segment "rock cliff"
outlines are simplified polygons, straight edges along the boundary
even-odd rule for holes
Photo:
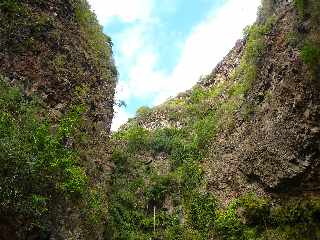
[[[126,199],[127,204],[138,204],[135,214],[143,216],[139,227],[126,228],[118,225],[118,220],[113,217],[116,212],[126,213],[128,205],[119,203],[114,206],[116,210],[111,213],[111,229],[121,229],[114,239],[120,239],[124,236],[138,236],[142,239],[152,236],[159,239],[319,239],[319,222],[315,217],[308,218],[304,213],[318,214],[319,209],[313,204],[319,200],[319,189],[320,127],[319,123],[320,85],[320,41],[319,37],[320,7],[318,1],[278,1],[264,0],[260,9],[257,22],[245,30],[243,39],[238,41],[233,49],[214,69],[211,74],[203,78],[190,90],[179,95],[152,109],[142,108],[137,112],[137,116],[124,125],[113,137],[116,144],[127,143],[128,149],[117,148],[113,158],[117,168],[122,167],[128,174],[129,180],[122,179],[122,173],[116,171],[113,186],[113,197],[118,201]],[[152,207],[156,212],[155,233],[148,223],[152,223]],[[122,221],[127,222],[130,226],[131,218],[123,217]],[[132,194],[129,199],[124,198],[124,193]],[[121,188],[123,193],[114,193]],[[291,215],[295,210],[298,215]],[[133,190],[125,187],[131,185]]]
[[[47,0],[43,1],[27,0],[1,0],[0,5],[0,66],[1,92],[1,145],[1,176],[0,239],[101,239],[105,219],[106,193],[102,190],[107,186],[108,168],[104,163],[110,147],[108,138],[113,115],[114,94],[117,77],[117,72],[113,60],[111,39],[105,35],[85,0]]]

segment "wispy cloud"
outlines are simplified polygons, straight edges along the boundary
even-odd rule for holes
[[[137,20],[141,20],[145,21],[149,19],[151,15],[154,4],[153,0],[94,0],[89,0],[89,2],[96,14],[100,23],[104,25],[108,23],[113,19],[117,19],[124,22],[132,22]]]
[[[133,117],[132,115],[128,113],[125,109],[122,108],[117,106],[116,108],[115,106],[115,112],[116,116],[113,121],[111,128],[111,131],[115,131],[131,117]]]
[[[152,0],[90,0],[91,5],[95,10],[101,23],[108,23],[114,18],[124,22],[133,22],[128,29],[112,37],[119,50],[116,57],[117,64],[123,70],[125,65],[125,74],[120,74],[120,79],[117,91],[118,98],[129,102],[136,98],[146,98],[153,96],[153,105],[159,104],[169,97],[192,87],[198,80],[201,75],[210,73],[213,68],[227,53],[234,45],[235,41],[240,38],[243,28],[249,24],[253,23],[256,17],[256,12],[261,0],[247,0],[243,1],[235,0],[226,0],[220,9],[213,8],[206,18],[192,29],[191,33],[185,39],[181,39],[179,43],[180,47],[180,57],[178,62],[171,72],[166,71],[158,68],[159,61],[167,61],[164,59],[159,59],[159,54],[162,50],[155,47],[157,39],[152,30],[155,24],[158,24],[154,17],[156,9],[155,4],[161,4],[160,1]],[[114,119],[113,130],[117,129],[120,125],[126,121],[130,114],[123,109],[116,109],[117,111]],[[170,5],[170,0],[165,2]],[[173,7],[171,11],[175,11]]]
[[[237,39],[239,39],[245,26],[251,24],[255,21],[257,9],[260,3],[260,0],[249,0],[245,1],[233,0],[228,0],[222,8],[217,11],[214,10],[204,21],[194,28],[192,32],[186,40],[182,50],[182,54],[179,62],[172,73],[167,78],[166,82],[171,83],[172,84],[164,84],[165,88],[161,90],[154,104],[159,104],[167,98],[175,95],[179,92],[190,88],[194,85],[201,75],[210,73],[213,68],[228,52],[234,45]]]

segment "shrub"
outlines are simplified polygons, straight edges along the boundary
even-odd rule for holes
[[[188,221],[191,226],[195,229],[199,230],[201,232],[205,235],[207,235],[209,231],[213,229],[215,219],[216,215],[217,203],[213,196],[207,193],[197,193],[195,192],[192,196],[189,201],[189,206]]]
[[[142,118],[146,117],[150,112],[151,114],[152,109],[151,108],[146,106],[144,106],[140,107],[138,110],[137,108],[136,115],[137,117]]]
[[[149,186],[145,195],[148,200],[148,202],[152,203],[152,205],[156,206],[161,207],[166,195],[172,193],[175,189],[176,191],[175,186],[177,186],[177,184],[173,178],[169,175],[161,176],[157,176],[157,175],[152,178],[151,179],[151,185]]]
[[[189,161],[190,159],[196,161],[200,161],[201,157],[200,153],[196,145],[179,137],[175,137],[172,141],[172,149],[170,157],[172,160],[172,169],[175,169],[181,166],[185,162]]]
[[[239,198],[238,202],[238,206],[243,209],[243,216],[241,216],[245,219],[245,223],[248,225],[264,225],[269,221],[270,209],[270,203],[264,198],[260,198],[255,195],[255,194],[251,193]]]
[[[88,221],[89,224],[94,225],[101,223],[102,220],[105,220],[107,212],[107,210],[104,202],[105,200],[103,194],[103,190],[101,189],[91,189],[87,194],[85,197],[86,199],[87,205],[85,210]]]
[[[165,152],[169,154],[171,153],[173,141],[175,135],[179,133],[178,132],[176,129],[164,128],[165,129],[160,129],[154,130],[156,131],[150,134],[152,134],[151,139],[151,143],[150,145],[152,149],[155,153]]]
[[[127,141],[127,147],[128,151],[134,153],[134,152],[138,152],[142,150],[146,150],[150,148],[150,141],[149,134],[148,130],[145,129],[135,124],[123,131],[116,133],[114,136],[115,139],[119,139]]]
[[[253,239],[257,239],[260,234],[258,230],[261,225],[264,229],[269,216],[270,206],[265,199],[256,197],[254,194],[248,194],[237,199],[233,200],[225,211],[219,211],[216,218],[215,223],[215,228],[219,235],[223,237],[223,239],[241,239],[246,240]]]
[[[223,239],[228,239],[232,240],[241,239],[241,235],[243,234],[243,229],[244,229],[243,225],[237,215],[237,203],[236,201],[232,203],[231,203],[225,211],[221,210],[217,212],[217,217],[214,223],[215,229],[219,236],[223,237]]]
[[[303,62],[309,66],[314,70],[320,65],[320,47],[313,44],[309,42],[305,44],[301,51],[301,55]]]
[[[123,151],[119,150],[114,150],[112,154],[111,159],[114,163],[116,167],[115,170],[115,174],[125,173],[128,166],[128,159],[129,157],[127,153]]]
[[[59,123],[54,132],[49,120],[41,116],[45,116],[35,98],[28,99],[23,96],[18,88],[9,86],[5,80],[1,78],[0,83],[0,159],[1,166],[0,173],[0,182],[1,192],[0,197],[2,211],[8,211],[26,216],[32,216],[36,213],[45,213],[45,209],[49,208],[53,201],[57,201],[61,195],[65,198],[73,199],[82,197],[87,188],[88,179],[84,170],[79,164],[79,157],[77,153],[67,142],[71,141],[77,127],[81,118],[82,111],[82,107],[76,107],[67,114]]]
[[[294,0],[294,3],[298,11],[300,16],[303,17],[304,17],[305,13],[306,5],[306,0]]]
[[[202,100],[207,96],[207,92],[201,87],[197,86],[193,88],[191,92],[190,99],[191,103],[194,104],[198,103]]]
[[[198,188],[202,182],[203,178],[203,171],[200,165],[195,161],[191,159],[186,159],[183,165],[180,170],[181,170],[181,177],[182,183],[181,183],[183,190],[184,194],[188,195],[189,194],[194,190]]]
[[[208,114],[207,116],[200,120],[196,121],[193,127],[195,134],[195,139],[194,137],[195,144],[199,150],[200,148],[201,150],[202,151],[206,151],[209,143],[214,139],[217,129],[218,125],[217,124],[217,117],[213,114]]]

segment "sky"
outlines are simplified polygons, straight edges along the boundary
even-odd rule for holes
[[[126,107],[116,107],[112,127],[113,131],[117,130],[119,126],[126,122],[128,118],[133,117],[137,109],[142,106],[155,106],[160,104],[170,97],[174,97],[180,92],[190,89],[201,77],[210,73],[217,63],[221,61],[238,39],[242,37],[242,30],[255,21],[260,0],[88,0],[106,34],[112,38],[115,62],[119,73],[119,78],[116,91],[116,99],[126,102]]]

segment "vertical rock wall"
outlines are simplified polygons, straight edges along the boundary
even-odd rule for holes
[[[80,154],[80,164],[85,170],[90,179],[88,184],[95,189],[102,189],[106,187],[108,174],[105,160],[109,146],[108,140],[113,114],[114,96],[117,74],[112,55],[112,44],[110,38],[102,33],[102,28],[98,24],[94,14],[89,10],[89,6],[86,0],[1,0],[0,5],[0,74],[10,85],[19,87],[26,99],[33,97],[38,98],[42,105],[44,114],[49,117],[54,133],[55,125],[74,108],[78,106],[83,107],[84,111],[81,121],[81,129],[76,130],[85,135],[84,140],[66,139],[66,147],[75,149]],[[61,205],[57,199],[57,206],[52,206],[52,211],[48,220],[51,239],[90,239],[99,239],[103,236],[98,223],[91,231],[83,227],[83,219],[79,206],[73,206],[72,201],[65,205]],[[25,222],[18,222],[18,216],[2,216],[0,223],[0,239],[8,239],[9,234],[12,239],[22,238],[14,235]],[[37,234],[27,239],[36,239]]]

